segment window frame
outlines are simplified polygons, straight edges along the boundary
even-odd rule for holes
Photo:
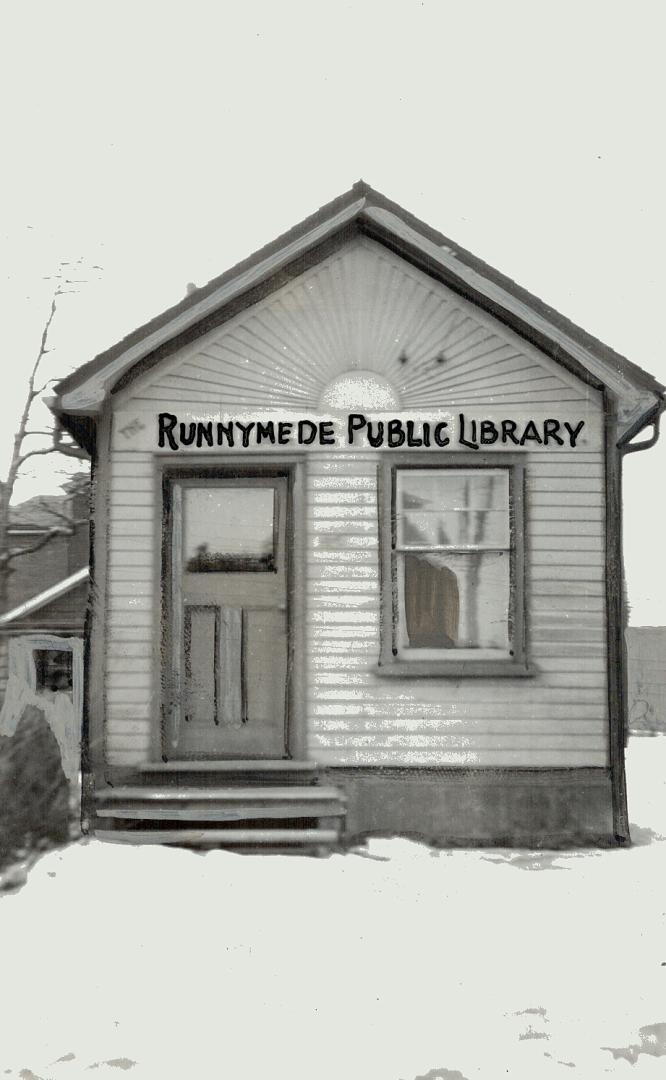
[[[416,677],[524,677],[533,674],[528,665],[526,650],[525,591],[525,500],[524,495],[525,469],[523,461],[518,455],[507,453],[491,454],[455,452],[455,458],[444,461],[441,454],[390,455],[378,467],[379,557],[380,571],[380,653],[376,672],[383,676]],[[478,659],[456,656],[417,660],[407,660],[397,655],[397,641],[399,612],[397,571],[398,553],[396,546],[397,523],[396,500],[396,479],[398,469],[425,470],[470,470],[507,469],[509,477],[510,584],[509,609],[512,656],[496,659]]]
[[[45,693],[65,692],[72,700],[74,684],[74,655],[71,647],[41,647],[32,649],[32,659],[35,677],[35,693],[39,695]],[[70,658],[65,667],[69,685],[54,691],[47,686],[45,677],[48,670],[47,654],[61,654]]]

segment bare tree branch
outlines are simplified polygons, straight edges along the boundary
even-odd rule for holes
[[[27,452],[19,457],[19,467],[23,465],[25,461],[34,457],[57,453],[82,460],[88,460],[88,454],[80,448],[73,445],[63,443],[59,443],[49,447]]]
[[[0,566],[5,565],[6,567],[11,563],[18,559],[31,554],[41,549],[58,537],[73,535],[77,527],[83,526],[88,524],[88,519],[71,519],[67,525],[63,526],[53,526],[32,546],[28,548],[13,548],[1,555],[0,556]]]
[[[16,559],[33,553],[41,549],[57,537],[71,534],[71,530],[65,528],[60,526],[54,526],[42,535],[38,541],[29,548],[13,548],[0,555],[0,563],[6,566]]]
[[[8,599],[8,579],[14,568],[11,564],[15,560],[40,550],[58,536],[71,535],[77,526],[85,524],[85,520],[74,520],[62,512],[43,505],[58,524],[45,530],[31,547],[10,547],[12,527],[10,508],[18,475],[21,468],[29,459],[56,453],[79,460],[87,460],[88,455],[73,442],[63,442],[65,434],[57,423],[52,430],[33,430],[28,428],[29,418],[35,399],[39,398],[53,382],[60,381],[54,378],[45,378],[42,386],[37,382],[41,363],[50,351],[49,338],[61,296],[78,291],[77,286],[84,281],[67,276],[78,271],[85,261],[81,258],[74,263],[60,262],[54,274],[45,280],[54,280],[55,288],[46,319],[42,328],[38,349],[28,377],[23,407],[14,436],[10,464],[4,480],[0,480],[0,611],[5,609]],[[51,439],[49,446],[23,452],[26,438],[37,436]]]
[[[53,516],[53,517],[71,527],[75,524],[75,520],[71,514],[64,513],[49,504],[45,498],[40,497],[37,502],[37,506],[41,508],[44,512]]]
[[[28,391],[18,427],[14,437],[12,458],[5,487],[8,502],[11,497],[18,472],[24,460],[21,454],[21,449],[27,426],[31,406],[38,393],[35,389],[36,376],[40,365],[47,351],[47,344],[49,332],[56,313],[57,302],[61,289],[57,288],[52,299],[48,316],[42,330],[39,349],[28,380]]]
[[[51,384],[61,381],[56,377],[45,380],[47,381],[37,388],[35,392],[37,396],[41,395]]]

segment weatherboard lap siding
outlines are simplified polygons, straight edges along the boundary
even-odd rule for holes
[[[160,710],[159,634],[162,511],[159,472],[164,464],[183,466],[225,460],[248,464],[257,456],[285,460],[298,451],[305,487],[302,516],[295,524],[306,557],[294,568],[304,595],[305,749],[313,759],[331,766],[607,766],[609,737],[606,637],[604,415],[602,395],[491,317],[378,244],[364,238],[353,241],[257,303],[145,371],[114,394],[108,506],[108,554],[106,628],[106,759],[110,765],[135,766],[155,758]],[[157,450],[158,414],[166,411],[185,421],[258,416],[262,419],[338,418],[343,429],[347,411],[367,412],[372,419],[449,417],[451,431],[460,412],[470,419],[513,417],[521,426],[555,417],[585,424],[576,446],[488,445],[482,451],[499,462],[508,450],[525,465],[525,604],[530,678],[451,677],[385,678],[378,675],[380,610],[378,467],[392,452],[364,447],[274,446]],[[383,414],[351,405],[344,410],[326,404],[327,385],[355,365],[396,388],[401,405]],[[463,448],[453,441],[438,453],[445,467]],[[417,464],[421,449],[408,451]]]
[[[378,676],[380,597],[376,479],[381,454],[349,455],[309,456],[307,490],[309,538],[308,580],[308,745],[312,756],[325,765],[402,765],[531,766],[606,765],[608,741],[604,580],[604,509],[598,496],[601,453],[557,455],[557,471],[552,458],[544,453],[526,455],[527,487],[527,589],[528,657],[536,675],[531,679],[451,678],[382,678]],[[579,561],[580,520],[567,521],[566,493],[558,489],[569,483],[590,491],[592,505],[586,514],[587,536],[595,538],[595,560]],[[349,494],[358,494],[360,514],[349,517]],[[540,525],[564,522],[568,527],[555,535]]]
[[[608,721],[605,637],[603,455],[588,445],[584,450],[526,452],[526,591],[529,662],[535,673],[530,679],[451,678],[383,679],[377,675],[380,616],[377,491],[377,468],[383,452],[313,451],[306,457],[305,567],[298,567],[299,578],[305,571],[307,676],[306,743],[309,755],[327,765],[606,766],[608,762]],[[162,525],[154,454],[115,450],[111,460],[106,673],[107,728],[106,751],[108,764],[132,767],[152,758],[159,713],[159,677],[156,673],[154,639],[159,633],[159,537]],[[170,459],[184,464],[191,457],[179,454]],[[242,451],[242,460],[250,462],[253,451]],[[204,463],[206,452],[196,454],[196,462]]]

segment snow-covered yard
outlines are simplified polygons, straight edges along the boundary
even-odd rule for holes
[[[543,854],[494,850],[437,852],[407,841],[375,841],[359,853],[322,859],[254,856],[84,843],[45,856],[31,871],[26,886],[0,899],[0,1071],[9,1078],[71,1080],[95,1070],[100,1077],[130,1074],[133,1080],[199,1077],[239,1080],[393,1080],[581,1076],[664,1076],[666,1067],[666,737],[632,739],[629,752],[629,794],[635,844],[632,849]]]

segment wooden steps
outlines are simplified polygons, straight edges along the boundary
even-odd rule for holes
[[[259,773],[274,772],[290,772],[302,774],[317,773],[318,767],[316,762],[287,759],[246,759],[244,760],[201,760],[156,762],[146,763],[140,766],[140,772],[144,774],[178,773],[182,774],[204,772],[233,774],[243,772],[255,772]]]
[[[206,820],[215,821],[269,818],[339,817],[344,813],[338,790],[331,787],[278,788],[272,787],[260,787],[220,789],[200,788],[145,788],[128,786],[97,793],[97,817],[154,820]]]
[[[127,842],[205,847],[228,847],[238,850],[309,851],[321,854],[339,843],[345,813],[344,796],[336,787],[318,784],[317,765],[311,762],[199,762],[152,764],[141,768],[133,782],[98,789],[95,798],[95,835],[102,839]]]
[[[107,800],[128,798],[146,801],[165,799],[174,800],[185,800],[189,799],[239,801],[247,799],[253,800],[276,801],[298,798],[315,801],[327,798],[335,799],[340,795],[338,789],[332,786],[294,787],[253,786],[249,787],[218,787],[214,788],[200,787],[164,786],[136,786],[125,785],[118,787],[110,787],[98,790],[98,797]]]
[[[272,760],[260,759],[236,760],[204,760],[173,762],[151,762],[140,767],[141,782],[167,784],[201,784],[228,785],[243,784],[247,785],[258,784],[264,785],[271,782],[282,785],[301,785],[318,783],[318,767],[315,762],[280,759]]]
[[[187,846],[210,847],[244,846],[242,847],[267,846],[272,848],[287,843],[290,847],[312,845],[317,847],[334,845],[339,839],[337,830],[314,828],[312,829],[262,829],[222,830],[209,829],[201,830],[183,829],[179,830],[167,829],[148,831],[97,830],[96,836],[101,839],[126,842],[156,844],[170,844]]]

